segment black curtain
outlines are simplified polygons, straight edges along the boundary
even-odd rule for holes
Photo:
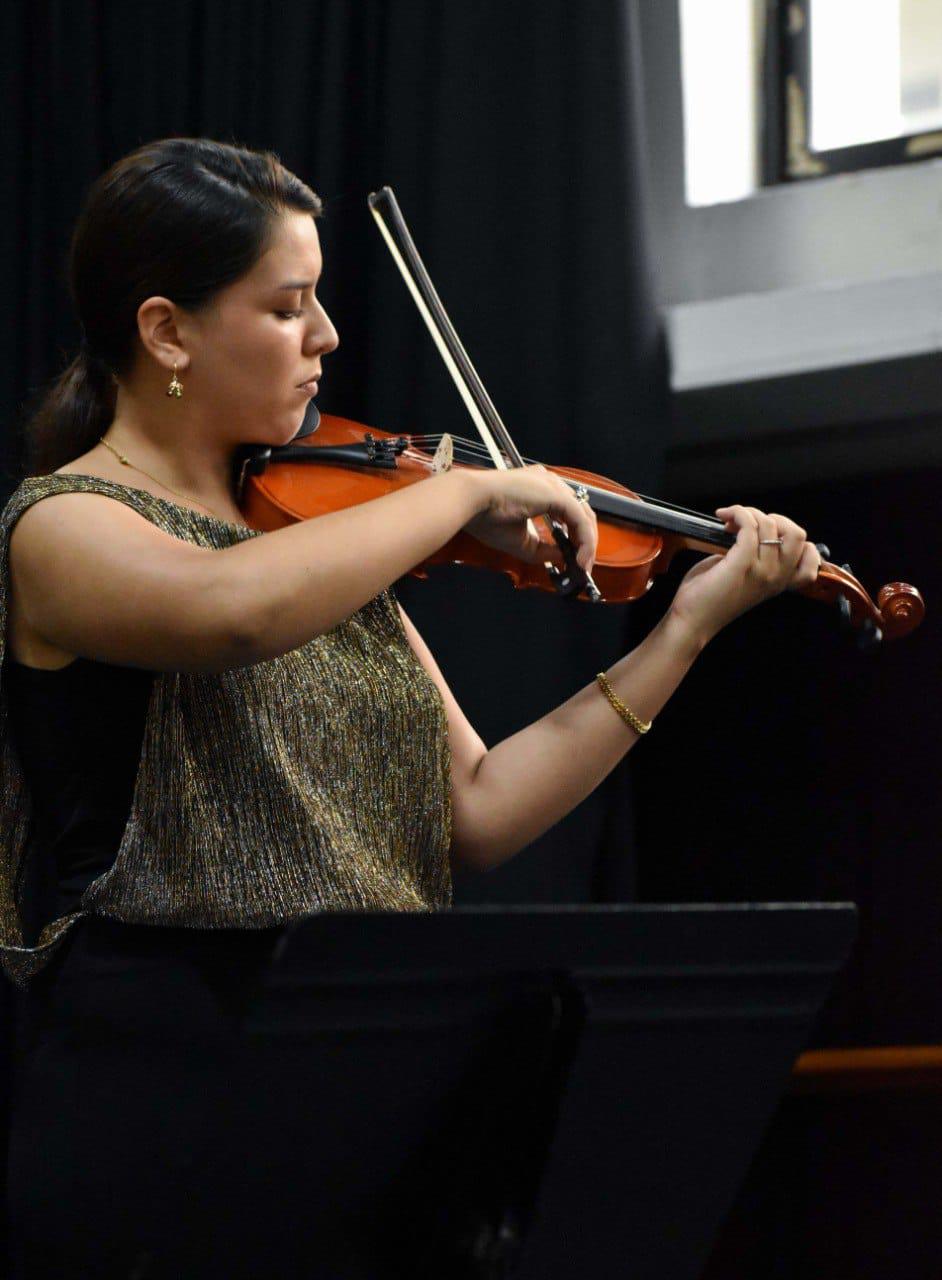
[[[341,335],[341,349],[327,362],[320,407],[389,430],[475,433],[367,212],[366,193],[387,182],[393,188],[454,324],[524,455],[586,467],[649,492],[656,486],[667,410],[663,346],[649,284],[637,135],[637,46],[630,9],[622,0],[586,0],[577,7],[555,0],[383,3],[378,0],[322,0],[289,4],[260,0],[20,2],[2,7],[4,114],[9,128],[2,247],[7,293],[2,335],[7,397],[3,446],[4,499],[20,479],[22,425],[42,386],[70,359],[78,338],[64,282],[68,237],[86,186],[113,161],[146,140],[171,134],[202,135],[273,150],[325,199],[323,299]],[[543,592],[522,592],[484,572],[441,570],[428,581],[403,580],[399,596],[434,651],[464,710],[490,745],[553,708],[629,645],[627,608],[566,603]],[[588,900],[632,897],[634,888],[632,810],[626,765],[568,819],[494,874],[458,877],[457,900]]]

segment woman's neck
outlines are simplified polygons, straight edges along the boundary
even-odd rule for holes
[[[102,441],[96,444],[95,451],[107,455],[128,474],[143,475],[157,485],[206,507],[228,519],[237,505],[232,482],[232,451],[230,447],[193,429],[195,424],[182,421],[174,426],[173,439],[167,440],[159,431],[122,416],[119,409],[112,422],[104,432]],[[115,453],[127,459],[127,465],[120,463]]]

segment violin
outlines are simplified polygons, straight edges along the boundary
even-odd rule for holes
[[[520,455],[454,331],[409,234],[390,187],[369,196],[370,209],[479,432],[479,441],[440,435],[399,435],[333,415],[321,415],[312,402],[295,440],[285,446],[245,446],[238,460],[237,497],[244,518],[254,528],[265,531],[365,502],[452,468],[525,466],[531,461]],[[591,576],[580,568],[565,530],[555,521],[543,517],[536,531],[547,553],[533,564],[492,548],[462,531],[410,572],[425,577],[430,566],[447,563],[477,566],[506,574],[517,588],[537,588],[596,602],[624,603],[643,596],[680,550],[723,554],[736,540],[719,519],[634,492],[618,482],[574,467],[544,464],[588,500],[598,519],[598,548]],[[800,592],[813,599],[837,605],[845,624],[857,631],[864,648],[907,634],[920,624],[926,608],[917,588],[897,581],[882,587],[875,603],[847,566],[830,564],[827,546],[816,544],[823,560],[816,581]]]
[[[444,468],[436,459],[441,443],[451,437],[398,435],[326,413],[318,418],[303,440],[271,449],[258,447],[244,465],[240,509],[251,527],[266,531],[365,502],[432,476]],[[643,596],[681,548],[711,553],[726,551],[736,539],[718,519],[643,497],[610,479],[575,468],[543,464],[573,486],[584,485],[598,520],[598,549],[592,575],[605,602],[623,603]],[[874,603],[849,569],[824,562],[816,581],[802,593],[824,602],[838,602],[848,623],[878,641],[877,630],[889,639],[905,635],[920,623],[924,610],[919,592],[904,582],[884,585]],[[506,574],[517,588],[557,589],[541,561],[530,563],[492,548],[461,531],[410,572],[424,578],[431,566],[448,563],[476,566]],[[474,442],[461,440],[452,446],[458,456],[452,467],[484,466]],[[557,552],[553,540],[538,528],[548,561]],[[584,583],[568,594],[589,599]]]

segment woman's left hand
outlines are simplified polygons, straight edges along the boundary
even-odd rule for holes
[[[733,619],[757,604],[787,589],[799,589],[815,581],[822,558],[814,545],[808,542],[805,530],[785,516],[765,513],[753,507],[736,505],[715,510],[716,515],[723,520],[728,531],[736,533],[736,542],[725,555],[709,556],[695,565],[682,580],[670,609],[702,646]]]

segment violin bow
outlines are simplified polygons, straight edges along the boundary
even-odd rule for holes
[[[392,189],[385,186],[368,196],[369,208],[388,248],[470,415],[496,469],[508,469],[508,457],[513,468],[526,465],[454,329],[415,245]],[[577,564],[574,547],[560,523],[545,515],[542,519],[563,556],[564,568],[560,569],[547,560],[544,566],[559,595],[574,596],[584,590],[593,604],[602,601],[601,593],[591,577]]]

